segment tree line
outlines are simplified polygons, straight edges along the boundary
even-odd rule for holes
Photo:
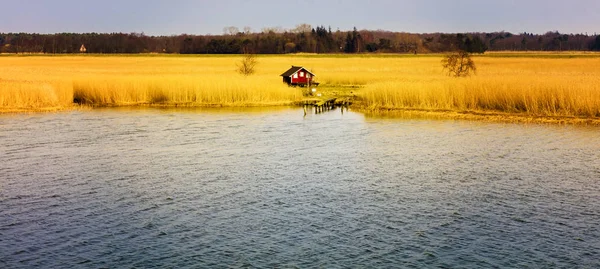
[[[435,33],[421,34],[375,30],[332,31],[330,27],[318,26],[313,28],[305,23],[291,30],[276,28],[264,29],[260,33],[251,32],[249,28],[240,31],[235,27],[225,27],[223,35],[193,35],[151,36],[140,33],[65,33],[47,34],[25,33],[0,33],[0,53],[46,53],[50,54],[79,53],[83,44],[87,53],[113,54],[140,53],[220,54],[258,53],[263,54],[304,53],[431,53],[461,50],[474,53],[482,53],[488,50],[493,51],[600,51],[600,36],[583,34],[562,34],[556,31],[542,34],[498,32],[490,33]]]

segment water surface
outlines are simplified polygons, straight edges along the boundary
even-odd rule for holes
[[[275,110],[253,109],[107,109],[50,114],[0,115],[0,268],[84,268],[311,267],[338,268],[355,267],[441,267],[464,268],[544,267],[549,268],[600,267],[600,128],[577,126],[507,124],[446,120],[370,118],[358,113],[337,111],[304,117],[301,109],[292,108]]]

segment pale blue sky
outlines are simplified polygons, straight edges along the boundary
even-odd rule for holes
[[[556,30],[562,33],[600,33],[600,0],[500,0],[496,1],[474,0],[413,0],[363,0],[359,1],[347,0],[287,0],[259,0],[255,1],[241,0],[173,0],[169,1],[149,0],[102,0],[98,1],[82,0],[0,0],[0,32],[31,32],[44,33],[67,32],[143,32],[150,35],[193,34],[221,34],[225,26],[235,26],[241,29],[248,25],[256,32],[265,27],[279,26],[289,29],[300,23],[330,26],[334,29],[347,30],[355,26],[360,29],[382,30],[413,32],[485,32],[498,31],[543,33]]]

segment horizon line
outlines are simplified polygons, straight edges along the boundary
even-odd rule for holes
[[[36,32],[14,31],[7,31],[9,32],[0,31],[0,34],[34,34],[45,35],[68,34],[139,34],[151,37],[174,36],[190,35],[193,36],[233,36],[241,34],[246,35],[269,33],[265,31],[244,33],[242,30],[235,34],[228,34],[224,33],[216,34],[209,33],[203,34],[192,33],[166,34],[148,34],[143,31],[124,31],[102,32],[71,32],[67,31],[59,32]],[[435,34],[479,34],[502,33],[509,33],[515,35],[531,34],[536,35],[545,35],[549,33],[559,34],[593,36],[597,36],[598,32],[591,33],[587,32],[580,32],[576,33],[572,32],[568,33],[556,30],[552,30],[541,33],[527,32],[527,31],[515,33],[505,30],[489,31],[467,31],[459,32],[461,31],[451,32],[420,32],[398,31],[378,29],[374,30],[370,29],[357,29],[358,32],[365,31],[372,32],[401,33],[422,35]],[[290,29],[282,29],[282,31],[273,32],[277,34],[288,33],[297,33]],[[338,29],[335,31],[330,31],[333,33],[338,32],[351,32],[354,30],[342,30]],[[313,31],[316,28],[312,28]]]

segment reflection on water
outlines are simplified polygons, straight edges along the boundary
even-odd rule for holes
[[[50,114],[0,115],[0,268],[143,267],[391,267],[599,267],[600,245],[600,137],[597,128],[570,126],[499,124],[482,122],[377,118],[337,111],[303,117],[301,108],[268,109],[108,109]]]

